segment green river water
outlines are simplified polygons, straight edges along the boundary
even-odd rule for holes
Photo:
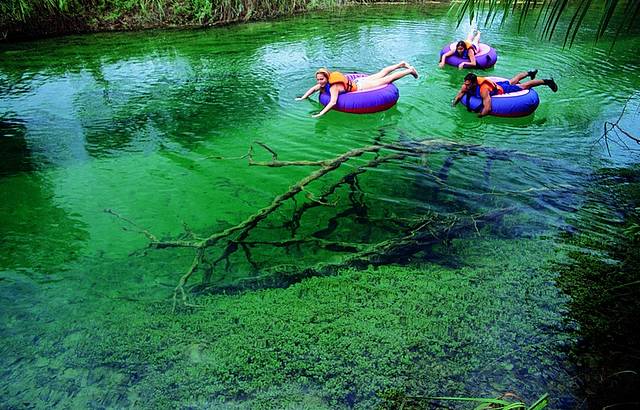
[[[442,6],[376,6],[212,29],[73,36],[0,46],[0,369],[0,408],[372,408],[385,403],[385,392],[400,391],[412,396],[436,395],[494,397],[513,391],[529,402],[549,392],[553,408],[574,408],[585,397],[569,352],[581,337],[552,264],[567,259],[561,235],[583,230],[593,237],[606,239],[617,220],[615,210],[593,193],[594,176],[603,166],[626,166],[630,158],[625,147],[596,145],[604,121],[615,120],[628,97],[636,104],[640,83],[637,35],[620,38],[611,56],[608,44],[579,38],[571,49],[563,49],[560,41],[541,42],[532,29],[519,34],[513,25],[487,27],[482,38],[498,50],[499,62],[489,73],[507,77],[525,69],[540,68],[539,78],[555,77],[560,91],[539,87],[541,104],[533,115],[520,119],[482,118],[449,104],[467,72],[436,66],[442,45],[466,34]],[[295,235],[290,223],[297,207],[316,202],[325,190],[375,157],[374,153],[355,158],[313,183],[258,224],[245,239],[251,242],[216,264],[205,291],[189,296],[195,308],[172,304],[173,290],[193,261],[191,249],[148,249],[144,229],[163,239],[186,238],[185,229],[203,238],[246,220],[319,167],[251,167],[243,156],[255,140],[278,152],[278,160],[322,160],[377,143],[406,145],[425,140],[454,142],[430,153],[374,165],[302,215],[295,236],[314,240],[283,247],[254,242],[284,240]],[[294,101],[314,83],[313,72],[322,65],[343,71],[373,72],[403,59],[415,65],[421,76],[396,81],[401,97],[394,109],[361,116],[332,112],[317,120],[310,116],[321,108],[316,99]],[[435,231],[436,243],[379,265],[302,278],[305,269],[342,262],[350,253],[322,245],[331,242],[370,244],[396,239],[403,228],[425,216],[466,219],[499,209],[510,209],[507,215],[449,236]],[[619,123],[637,135],[639,128],[632,112]],[[224,241],[207,252],[210,264],[224,252]],[[255,144],[255,160],[270,161],[271,154]],[[197,271],[188,285],[201,284],[203,271]]]

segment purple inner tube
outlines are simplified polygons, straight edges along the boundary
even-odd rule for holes
[[[367,113],[372,113],[386,110],[395,105],[399,98],[399,91],[395,85],[391,84],[365,90],[343,93],[338,96],[337,102],[333,109],[343,112],[362,114]],[[319,102],[325,106],[330,102],[330,94],[322,90],[319,96]],[[350,73],[345,75],[348,79],[352,81],[360,77],[366,77],[368,74],[358,73]]]
[[[499,95],[495,95],[491,97],[491,110],[490,114],[495,116],[510,117],[516,117],[527,116],[535,111],[539,104],[539,97],[537,93],[534,89],[529,89],[517,92]],[[482,108],[482,98],[473,96],[469,97],[466,95],[459,101],[465,106],[476,112],[480,112]],[[485,77],[495,82],[504,81],[508,81],[508,79],[500,77]]]
[[[467,68],[478,68],[483,69],[492,67],[497,61],[497,53],[495,49],[481,42],[478,47],[479,49],[475,55],[476,61],[476,67],[464,67]],[[461,58],[456,54],[455,54],[446,58],[445,63],[457,67],[462,62],[468,62],[471,60]],[[440,53],[440,57],[444,54],[451,50],[456,50],[457,41],[444,47]]]

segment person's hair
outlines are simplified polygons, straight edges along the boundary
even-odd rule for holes
[[[321,68],[316,71],[315,75],[321,74],[322,75],[328,80],[330,75],[330,73],[328,69],[324,68]]]
[[[467,47],[465,41],[461,41],[463,40],[459,41],[458,42],[456,45],[456,50],[458,47],[462,47],[466,49]]]
[[[473,84],[477,83],[477,75],[473,73],[469,73],[464,77],[464,81],[469,81]]]

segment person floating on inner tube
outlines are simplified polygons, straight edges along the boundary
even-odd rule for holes
[[[547,79],[535,79],[538,69],[519,73],[508,81],[493,82],[487,78],[479,77],[473,73],[467,74],[464,79],[464,83],[456,96],[451,103],[453,107],[466,95],[474,96],[482,98],[483,109],[477,116],[481,117],[491,113],[491,95],[507,94],[529,89],[537,86],[544,85],[548,86],[553,92],[557,92],[558,87],[553,78]],[[527,76],[532,79],[524,83],[518,83]]]
[[[459,70],[465,67],[469,68],[476,67],[476,60],[475,56],[479,49],[479,43],[481,34],[478,30],[474,37],[474,29],[472,28],[465,40],[458,41],[455,50],[451,50],[443,54],[439,63],[439,67],[442,68],[445,66],[445,60],[449,57],[455,54],[460,58],[470,60],[461,62],[458,66]]]
[[[402,60],[401,62],[384,68],[377,73],[364,77],[357,78],[353,81],[348,80],[346,76],[338,71],[330,72],[326,68],[322,68],[316,71],[315,75],[317,83],[300,97],[296,97],[296,100],[304,100],[317,91],[329,93],[331,97],[329,103],[318,113],[311,116],[315,118],[322,116],[336,105],[339,94],[361,90],[365,90],[385,85],[393,82],[407,75],[411,75],[417,79],[418,74],[415,68]],[[402,71],[395,71],[402,68]]]

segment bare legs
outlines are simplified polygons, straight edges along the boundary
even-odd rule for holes
[[[479,45],[481,33],[477,28],[477,27],[474,20],[471,24],[470,30],[467,36],[466,41],[478,47]],[[476,32],[475,36],[474,37],[474,32]]]
[[[533,79],[536,75],[538,70],[532,70],[534,71],[521,72],[508,81],[513,85],[517,84],[523,89],[529,89],[538,86],[542,85],[546,85],[550,87],[553,92],[556,92],[558,88],[553,78],[549,79]],[[518,83],[523,79],[527,77],[532,77],[532,80],[522,83]]]
[[[514,85],[519,83],[521,80],[525,78],[529,75],[528,72],[521,72],[517,74],[514,77],[509,80],[510,84]],[[518,85],[522,86],[525,84],[520,84]]]
[[[517,84],[524,89],[528,89],[533,87],[545,84],[545,81],[541,79],[537,79],[539,80],[531,80],[521,84]]]
[[[418,78],[418,74],[416,68],[403,61],[401,63],[386,67],[377,73],[366,77],[359,81],[358,88],[360,90],[364,90],[377,87],[388,84],[408,75],[412,75],[414,78]],[[404,69],[400,71],[395,71],[403,67]]]
[[[514,77],[509,80],[509,83],[513,85],[517,85],[523,89],[527,89],[540,85],[544,84],[544,80],[531,80],[524,83],[520,83],[520,81],[529,76],[529,72],[521,72],[517,74]]]
[[[475,36],[471,41],[471,43],[477,47],[479,47],[479,45],[481,33],[482,32],[478,31],[477,32]]]
[[[408,64],[404,61],[402,61],[398,63],[384,68],[378,72],[374,74],[367,76],[367,79],[378,79],[384,77],[388,75],[392,72],[400,68],[408,68]]]

